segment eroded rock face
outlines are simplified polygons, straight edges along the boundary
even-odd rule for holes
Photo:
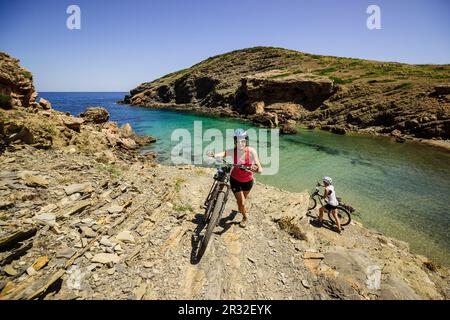
[[[19,60],[12,57],[5,53],[0,52],[0,108],[7,109],[21,107],[29,107],[35,103],[35,98],[37,95],[35,91],[32,79],[32,74],[27,70],[19,65]]]
[[[242,100],[237,102],[238,108],[244,113],[253,111],[249,107],[254,101],[264,101],[265,106],[277,103],[291,103],[299,105],[308,110],[314,110],[333,94],[334,90],[334,86],[333,81],[325,78],[314,79],[308,79],[303,75],[294,75],[277,78],[281,75],[279,71],[273,71],[244,77],[241,81],[240,98]]]
[[[450,84],[446,84],[448,85],[440,85],[435,87],[435,93],[438,95],[449,95],[450,93]]]
[[[74,117],[67,113],[59,112],[51,108],[51,103],[41,97],[39,103],[33,101],[37,96],[33,86],[31,74],[18,65],[18,60],[12,58],[5,54],[0,54],[0,93],[6,92],[10,94],[7,101],[10,105],[0,108],[0,152],[6,149],[12,149],[19,148],[23,145],[30,145],[38,149],[63,148],[71,153],[80,152],[95,154],[113,150],[122,153],[124,157],[133,156],[137,147],[153,143],[156,139],[152,137],[142,137],[134,133],[129,124],[119,128],[115,122],[108,122],[109,114],[106,109],[97,107],[89,108],[78,117]],[[3,94],[0,98],[0,103],[6,101]]]
[[[131,125],[129,123],[125,123],[120,129],[120,133],[121,137],[127,138],[133,135],[133,131]]]

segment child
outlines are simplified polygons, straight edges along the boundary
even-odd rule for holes
[[[319,221],[321,225],[323,222],[323,213],[325,209],[332,212],[331,213],[336,221],[337,227],[337,232],[341,234],[341,227],[338,215],[337,214],[336,208],[339,204],[337,200],[335,191],[333,186],[332,185],[332,180],[329,176],[324,176],[322,180],[324,184],[324,189],[325,187],[323,198],[327,200],[325,201],[327,202],[324,206],[319,209]]]

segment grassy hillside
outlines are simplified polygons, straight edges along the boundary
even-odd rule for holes
[[[450,82],[450,65],[416,65],[309,54],[281,48],[265,47],[257,47],[230,52],[209,58],[188,68],[167,75],[154,81],[144,83],[132,90],[123,102],[151,107],[202,107],[207,112],[221,107],[235,112],[229,114],[253,119],[254,113],[277,114],[276,124],[294,120],[305,125],[322,127],[326,129],[330,126],[339,126],[346,130],[364,131],[385,134],[397,129],[402,135],[429,138],[449,139],[450,133],[449,112],[450,101],[449,96],[445,94]],[[327,96],[316,103],[314,109],[305,108],[304,97],[316,94],[309,88],[320,86],[324,79],[331,81],[333,87]],[[436,86],[444,86],[444,94],[437,94]],[[252,104],[263,102],[263,106],[255,109]],[[298,107],[292,109],[292,103]],[[255,76],[259,81],[255,83]],[[290,94],[283,94],[284,90]]]

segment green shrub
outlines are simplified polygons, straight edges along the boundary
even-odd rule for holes
[[[450,79],[450,75],[440,74],[435,75],[431,76],[431,78],[436,79]]]
[[[351,60],[352,62],[348,64],[349,69],[350,68],[357,67],[361,67],[363,66],[363,62],[358,60],[353,59]]]
[[[96,165],[96,169],[100,171],[107,172],[116,178],[120,178],[122,175],[121,169],[112,164],[98,164],[100,165]]]
[[[412,87],[412,83],[403,83],[393,88],[393,90],[403,90],[408,89]]]
[[[324,75],[337,71],[337,68],[335,67],[328,67],[330,68],[321,69],[316,72],[320,75]]]
[[[179,178],[179,177],[175,179],[175,188],[176,192],[178,192],[181,190],[182,182],[183,184],[186,180],[182,178]]]
[[[394,82],[397,80],[391,79],[387,79],[379,80],[371,79],[373,80],[369,80],[366,82],[370,84],[375,83],[383,83]]]
[[[23,70],[21,73],[25,78],[30,79],[32,78],[32,74],[28,71]]]
[[[182,212],[187,211],[194,212],[194,210],[191,205],[176,205],[176,203],[173,207],[174,210],[179,213]]]
[[[7,109],[12,107],[11,102],[11,97],[8,95],[7,95],[0,93],[0,108],[4,108]]]
[[[353,82],[353,81],[358,78],[353,78],[343,79],[336,77],[332,76],[328,77],[335,83],[340,84],[344,84]]]
[[[274,75],[275,76],[270,76],[270,79],[274,79],[287,77],[288,76],[292,74],[290,73],[282,73],[284,74]]]

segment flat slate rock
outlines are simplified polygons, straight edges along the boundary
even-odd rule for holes
[[[82,183],[80,184],[74,184],[64,187],[64,190],[68,196],[69,196],[75,193],[79,193],[88,191],[92,189],[92,185],[91,187],[90,183]]]
[[[98,253],[100,254],[96,254],[92,259],[92,262],[96,262],[104,264],[113,263],[117,263],[120,261],[120,257],[116,254],[106,253]]]
[[[75,254],[76,250],[72,248],[68,248],[68,247],[57,252],[56,255],[57,258],[65,258],[69,259]]]
[[[110,214],[121,213],[123,211],[123,207],[119,205],[111,205],[111,206],[107,208],[107,210]]]

